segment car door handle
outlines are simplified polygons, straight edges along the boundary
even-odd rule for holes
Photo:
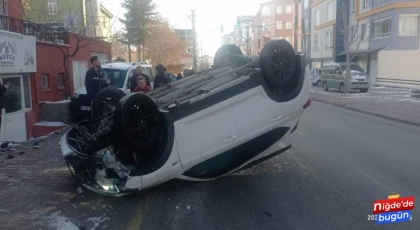
[[[272,121],[276,121],[282,118],[282,116],[278,115],[276,116],[275,116],[271,119],[269,120]]]
[[[237,137],[235,136],[231,136],[229,137],[222,142],[225,143],[226,143],[231,141],[235,139]]]

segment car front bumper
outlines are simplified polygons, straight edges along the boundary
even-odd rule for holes
[[[365,82],[357,81],[352,81],[351,88],[352,89],[368,89],[370,86],[370,82],[364,81]]]
[[[142,189],[141,187],[137,188],[127,188],[123,185],[115,183],[115,179],[108,179],[103,171],[104,170],[97,170],[94,178],[89,178],[89,180],[79,180],[82,186],[92,191],[100,194],[109,196],[118,197],[134,193],[139,191]],[[77,174],[76,169],[72,163],[72,159],[79,158],[78,154],[70,147],[67,140],[68,136],[68,132],[61,137],[60,143],[61,151],[69,168],[71,174],[77,179],[79,179],[75,175]],[[100,151],[99,151],[97,155],[105,156],[107,151],[112,151],[109,149],[105,149]]]

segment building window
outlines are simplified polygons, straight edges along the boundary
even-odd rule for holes
[[[387,2],[389,0],[374,0],[374,4],[377,5]]]
[[[329,2],[327,5],[327,10],[326,21],[328,22],[332,20],[333,20],[334,16],[333,10],[334,12],[333,3],[334,2]]]
[[[292,37],[288,36],[289,37],[285,37],[285,40],[289,42],[290,44],[292,41]]]
[[[285,8],[286,15],[287,14],[291,14],[292,12],[292,6],[291,5],[287,5]]]
[[[266,29],[266,30],[270,31],[270,26],[267,22],[263,22],[262,24],[262,28]]]
[[[317,9],[315,11],[315,26],[321,25],[320,24],[320,11],[321,10]]]
[[[57,0],[48,0],[48,6],[49,14],[56,14],[58,13]]]
[[[292,29],[292,22],[289,21],[285,23],[285,28],[288,29]]]
[[[325,45],[326,43],[326,49],[331,49],[332,47],[333,41],[332,30],[328,31],[326,33],[326,39],[325,43],[326,41]]]
[[[283,25],[282,27],[282,22],[278,21],[277,23],[276,21],[276,29],[278,30],[282,29]]]
[[[58,88],[61,89],[65,88],[65,84],[64,73],[59,73],[57,76]]]
[[[374,21],[373,26],[373,34],[372,39],[377,39],[386,38],[391,36],[391,18],[385,18],[387,19],[382,19]]]
[[[314,42],[313,49],[314,51],[318,51],[319,49],[319,34],[315,34],[314,37]]]
[[[370,32],[370,24],[368,21],[367,23],[363,23],[361,29],[362,30],[361,39],[363,41],[367,41],[369,40]]]
[[[362,9],[365,10],[369,9],[369,4],[370,6],[369,2],[370,4],[370,0],[362,0]]]
[[[283,7],[281,6],[276,6],[276,14],[283,14]]]
[[[28,74],[24,74],[23,77],[24,95],[25,104],[25,108],[30,109],[32,107],[31,92],[29,76]]]
[[[41,77],[41,85],[43,90],[48,89],[50,89],[49,84],[49,78],[48,74],[42,74]]]
[[[400,15],[399,18],[399,36],[418,36],[419,34],[419,16],[417,15]]]
[[[309,0],[303,0],[303,8],[306,9],[307,9],[309,4]]]

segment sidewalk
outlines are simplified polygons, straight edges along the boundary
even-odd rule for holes
[[[330,91],[326,92],[318,87],[313,87],[311,93],[312,100],[341,107],[352,110],[358,111],[364,113],[373,115],[392,120],[420,126],[420,100],[416,99],[410,98],[409,92],[405,92],[404,90],[397,90],[393,88],[374,87],[367,93],[362,93],[356,92],[349,95],[345,95],[336,91]]]

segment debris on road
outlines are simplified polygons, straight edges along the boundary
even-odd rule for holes
[[[262,211],[265,212],[263,213],[270,217],[272,217],[272,214],[266,211]]]
[[[13,155],[9,155],[5,158],[7,159],[5,160],[12,159],[15,157]]]

